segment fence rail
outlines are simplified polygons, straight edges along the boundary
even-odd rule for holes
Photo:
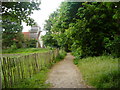
[[[31,77],[32,75],[37,73],[44,67],[50,65],[50,63],[54,62],[54,60],[58,54],[58,50],[53,50],[55,51],[52,51],[44,53],[36,53],[28,55],[17,57],[2,57],[0,58],[2,63],[1,62],[2,70],[2,87],[5,88],[11,87],[20,80]]]

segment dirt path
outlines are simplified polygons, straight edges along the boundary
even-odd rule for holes
[[[53,85],[52,88],[88,88],[88,86],[84,84],[84,81],[83,81],[80,73],[77,67],[75,67],[77,66],[73,64],[73,61],[74,57],[69,53],[68,53],[64,60],[60,61],[60,62],[53,66],[49,74],[48,79],[46,82],[47,83],[51,83]]]

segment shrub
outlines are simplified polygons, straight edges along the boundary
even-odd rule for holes
[[[65,55],[66,57],[66,52],[65,51],[61,49],[60,51],[59,49],[59,53],[57,57],[56,56],[56,61],[60,61],[60,60],[64,59]]]
[[[25,44],[24,47],[29,48],[36,48],[36,46],[37,40],[33,39],[29,39],[31,40],[27,40],[23,43]]]
[[[10,48],[13,50],[17,49],[17,47],[15,43],[13,43],[13,46],[12,44]]]
[[[105,40],[104,40],[106,44],[105,43],[105,47],[107,51],[107,53],[111,53],[114,57],[120,57],[120,36],[116,36],[112,39],[114,40],[110,40],[109,38],[105,38]]]

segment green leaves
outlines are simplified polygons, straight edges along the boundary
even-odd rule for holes
[[[109,2],[110,3],[104,2],[87,2],[83,3],[75,2],[77,3],[71,2],[63,2],[60,7],[61,8],[56,11],[57,13],[56,17],[55,14],[56,13],[50,14],[54,16],[48,19],[48,24],[47,22],[46,26],[50,27],[49,30],[51,36],[56,40],[58,45],[62,47],[65,47],[66,51],[73,51],[77,57],[78,58],[80,58],[90,56],[97,56],[102,55],[106,50],[108,54],[110,52],[111,52],[110,46],[107,41],[107,39],[109,40],[113,40],[111,41],[112,43],[115,39],[113,38],[117,35],[120,35],[120,28],[119,24],[120,24],[119,12],[120,8],[117,8],[120,7],[119,3]],[[117,7],[115,7],[116,5]],[[118,45],[117,43],[116,45]]]
[[[14,44],[15,43],[19,44],[21,43],[22,45],[23,39],[22,33],[21,33],[23,28],[21,24],[22,24],[22,21],[26,23],[28,24],[26,25],[34,25],[35,23],[33,19],[29,17],[33,12],[33,10],[38,10],[40,9],[39,6],[40,3],[34,2],[2,2],[2,25],[3,29],[4,29],[2,38],[3,40],[2,45],[3,43],[3,48],[7,48]],[[17,46],[20,47],[20,45]]]
[[[33,10],[37,10],[41,9],[38,7],[40,3],[30,2],[2,2],[2,20],[5,21],[3,20],[8,20],[8,19],[12,22],[22,23],[20,22],[23,21],[27,23],[27,25],[31,25],[35,23],[33,23],[33,19],[32,19],[28,16],[31,15],[33,12]]]

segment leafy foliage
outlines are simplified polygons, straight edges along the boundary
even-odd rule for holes
[[[39,8],[38,7],[40,3],[38,2],[39,3],[35,2],[2,2],[2,18],[3,22],[7,20],[7,21],[16,22],[21,24],[22,22],[23,21],[27,23],[27,25],[30,25],[34,23],[34,20],[28,16],[31,15],[33,12],[33,10],[37,10],[41,9]]]
[[[62,60],[63,60],[67,53],[62,49],[60,49],[59,52],[58,56],[56,58],[56,62]]]
[[[25,40],[24,43],[26,48],[36,48],[36,46],[37,40],[33,39],[29,39],[31,40]]]
[[[42,38],[43,40],[45,45],[48,46],[52,47],[56,47],[59,48],[59,45],[57,44],[57,40],[54,39],[52,35],[51,37],[51,34],[49,32],[44,36]]]
[[[79,2],[63,2],[57,11],[56,10],[57,14],[55,16],[53,12],[51,15],[54,15],[54,17],[51,17],[47,20],[50,21],[49,27],[49,35],[53,36],[54,39],[57,40],[57,44],[62,47],[64,47],[66,51],[72,51],[74,55],[78,58],[81,58],[89,56],[98,56],[104,54],[104,53],[113,55],[114,52],[115,56],[119,56],[118,53],[120,49],[117,47],[113,49],[111,48],[115,45],[116,46],[118,46],[119,39],[115,38],[118,37],[120,34],[120,28],[119,24],[120,18],[118,15],[120,14],[119,9],[120,11],[120,2],[83,2],[85,3]],[[46,28],[48,25],[48,23],[46,23],[45,26]],[[115,43],[116,41],[117,39],[117,43]],[[45,38],[44,41],[46,41]]]
[[[4,24],[3,24],[4,26],[3,26],[2,38],[3,38],[2,45],[3,45],[3,48],[6,48],[6,47],[11,47],[11,45],[12,45],[16,43],[18,48],[20,48],[21,46],[20,43],[22,43],[25,40],[23,39],[23,34],[22,34],[22,26],[19,24],[18,23],[12,23],[12,22],[4,22]],[[19,43],[17,44],[17,43]],[[18,45],[19,44],[19,45]]]
[[[22,22],[28,23],[26,24],[29,25],[34,25],[35,23],[33,19],[31,18],[30,17],[30,16],[33,12],[33,10],[39,10],[40,8],[38,7],[40,3],[41,2],[2,2],[2,21],[3,33],[2,31],[3,35],[2,37],[3,41],[2,39],[3,48],[7,48],[12,47],[10,46],[14,44],[12,43],[16,43],[17,48],[21,48],[22,46],[22,42],[24,41],[22,37],[23,37],[22,33],[21,33],[23,28],[21,24],[22,24]]]

